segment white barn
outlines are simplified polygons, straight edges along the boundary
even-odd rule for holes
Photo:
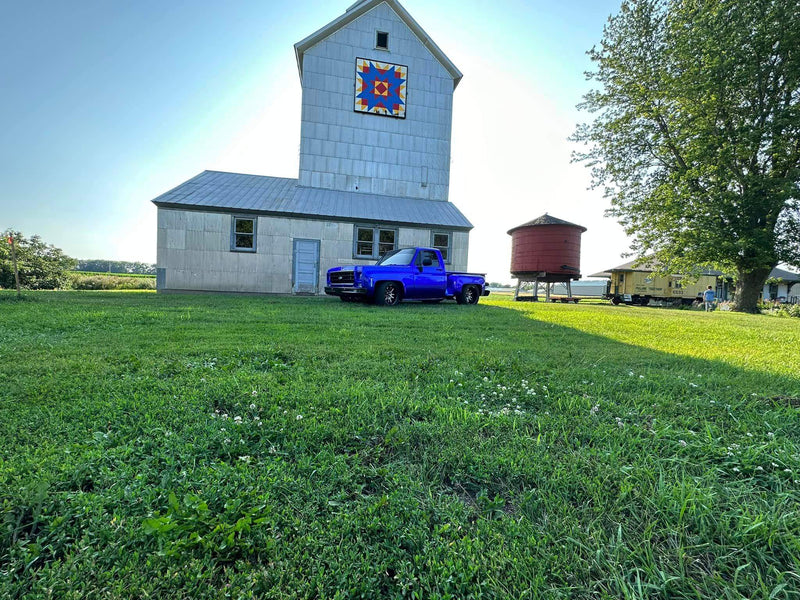
[[[452,270],[466,270],[470,223],[448,199],[453,92],[463,75],[396,0],[364,0],[353,5],[341,16],[294,46],[302,85],[302,110],[299,179],[206,171],[153,200],[158,212],[157,283],[158,291],[205,291],[322,294],[327,268],[343,264],[369,264],[389,250],[410,246],[429,246],[441,249]]]

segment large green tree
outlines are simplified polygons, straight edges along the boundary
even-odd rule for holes
[[[579,126],[573,138],[587,145],[575,156],[591,165],[594,185],[604,188],[612,203],[608,213],[618,219],[633,240],[632,250],[640,256],[653,253],[666,272],[691,272],[702,264],[737,274],[736,310],[755,311],[759,292],[773,267],[782,262],[800,267],[800,21],[799,0],[625,0],[618,14],[608,20],[600,45],[588,52],[596,68],[586,76],[600,86],[586,95],[580,107],[593,114],[593,122]]]
[[[11,251],[11,247],[8,242],[9,237],[14,237],[20,281],[20,286],[25,289],[55,289],[69,287],[68,273],[78,262],[64,254],[62,250],[52,245],[47,244],[37,235],[27,238],[18,231],[6,230],[0,239],[0,288],[15,288],[14,274]]]

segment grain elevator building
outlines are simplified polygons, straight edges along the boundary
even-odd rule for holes
[[[463,75],[396,0],[364,0],[353,5],[341,16],[294,46],[302,85],[300,164],[298,179],[206,171],[153,200],[158,213],[157,282],[158,291],[209,291],[322,294],[326,269],[341,264],[369,264],[389,250],[409,246],[439,247],[453,270],[466,270],[470,223],[448,199],[453,93]]]

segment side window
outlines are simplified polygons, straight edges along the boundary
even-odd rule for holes
[[[391,251],[397,249],[397,231],[393,229],[386,229],[377,227],[361,226],[355,226],[354,254],[354,258],[376,259]]]
[[[445,263],[450,265],[451,251],[452,233],[448,232],[432,232],[432,241],[431,245],[435,248],[439,250]]]
[[[232,220],[231,247],[231,251],[246,252],[256,252],[257,219],[252,217],[240,217],[234,216]]]

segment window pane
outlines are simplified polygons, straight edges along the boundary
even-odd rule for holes
[[[383,256],[385,254],[394,250],[394,244],[388,244],[380,243],[379,246],[379,256]]]
[[[236,219],[235,228],[236,233],[240,233],[251,234],[254,232],[254,219]]]
[[[359,242],[373,242],[373,230],[370,228],[358,228],[357,238]],[[358,253],[361,254],[361,252]]]
[[[447,247],[443,247],[439,249],[441,253],[443,259],[446,263],[448,260],[448,251]],[[434,260],[434,264],[438,261]]]
[[[254,236],[245,234],[237,234],[235,237],[235,244],[236,248],[245,248],[250,249],[254,248]]]
[[[390,244],[394,245],[395,241],[395,230],[380,230],[379,235],[379,240],[381,244]]]
[[[373,252],[373,246],[372,242],[363,242],[359,241],[357,244],[357,249],[356,253],[360,256],[372,256]]]
[[[447,248],[449,245],[449,234],[434,234],[434,241],[433,243],[434,247],[441,249],[442,248]]]

